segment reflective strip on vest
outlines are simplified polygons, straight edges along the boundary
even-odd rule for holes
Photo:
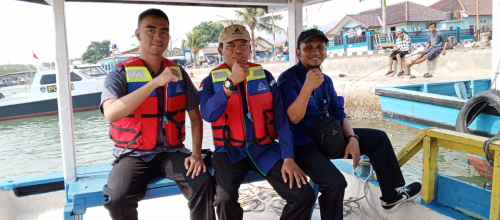
[[[277,134],[274,128],[273,97],[263,69],[260,65],[253,64],[253,66],[249,67],[250,72],[246,79],[246,91],[241,92],[239,87],[231,96],[225,112],[217,121],[212,123],[213,134],[214,138],[214,145],[219,146],[223,145],[227,147],[236,146],[241,146],[246,140],[243,111],[235,109],[241,109],[242,104],[241,100],[241,96],[246,95],[249,111],[254,129],[255,138],[260,145],[266,144],[277,138]],[[211,74],[215,92],[222,88],[222,84],[231,74],[231,70],[224,64],[213,70]],[[229,136],[231,140],[223,140]],[[267,120],[270,124],[266,123]]]

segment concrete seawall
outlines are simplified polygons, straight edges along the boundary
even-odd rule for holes
[[[376,119],[381,118],[379,114],[381,108],[378,96],[374,94],[375,88],[380,86],[425,83],[490,77],[491,71],[491,48],[484,49],[472,49],[448,50],[445,56],[440,55],[436,63],[434,77],[430,78],[423,78],[422,75],[428,71],[427,61],[419,65],[416,65],[411,68],[411,74],[417,77],[411,80],[409,77],[384,76],[387,71],[387,67],[377,71],[388,64],[388,54],[354,56],[327,58],[322,65],[322,71],[327,75],[331,77],[338,95],[343,95],[346,101],[345,109],[349,117],[356,118]],[[288,62],[268,62],[262,64],[264,68],[271,72],[277,79],[283,71],[289,68]],[[187,69],[187,72],[191,75],[196,86],[198,86],[202,79],[207,76],[212,68],[204,68],[202,69]],[[339,77],[339,74],[345,74],[347,77]]]

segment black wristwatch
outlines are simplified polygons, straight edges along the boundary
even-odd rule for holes
[[[359,136],[355,134],[352,134],[348,136],[347,139],[348,140],[352,137],[356,138],[359,142]]]
[[[228,77],[224,82],[224,84],[223,82],[225,88],[230,90],[232,91],[236,91],[238,87],[237,85],[233,85],[232,79],[231,81]]]

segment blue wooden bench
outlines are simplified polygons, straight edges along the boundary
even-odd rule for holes
[[[64,220],[76,220],[81,219],[85,213],[87,208],[92,207],[101,206],[105,198],[102,193],[103,187],[107,182],[108,176],[111,169],[111,165],[97,165],[93,166],[83,167],[80,168],[77,181],[70,184],[68,188],[67,197],[67,201],[64,208]],[[144,199],[149,199],[181,194],[181,193],[174,181],[160,176],[156,176],[149,181]],[[245,178],[244,183],[247,183],[264,180],[262,176],[256,172],[250,171]],[[210,167],[207,169],[213,173],[213,169]]]

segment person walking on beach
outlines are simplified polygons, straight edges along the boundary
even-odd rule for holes
[[[278,85],[282,94],[285,107],[292,126],[295,161],[303,171],[314,183],[319,184],[321,195],[319,199],[321,219],[343,219],[343,205],[344,193],[347,183],[343,175],[335,166],[327,155],[320,148],[319,144],[323,144],[313,138],[313,134],[317,133],[316,127],[321,121],[322,127],[337,126],[341,129],[331,135],[322,133],[318,135],[327,138],[339,134],[342,145],[334,146],[329,143],[325,143],[330,147],[338,147],[335,158],[353,158],[353,169],[359,164],[361,154],[367,155],[376,173],[382,193],[381,204],[385,212],[394,212],[401,203],[416,198],[421,192],[421,184],[416,182],[406,186],[396,157],[390,141],[385,132],[379,130],[363,128],[353,128],[347,118],[343,107],[344,97],[337,96],[331,78],[321,72],[320,67],[326,57],[326,45],[328,40],[322,31],[311,29],[300,34],[297,40],[296,56],[300,59],[298,63],[281,74],[278,80]],[[329,121],[328,126],[324,123]]]
[[[398,37],[396,41],[396,47],[392,49],[391,48],[391,53],[389,57],[389,69],[386,75],[387,76],[395,72],[393,70],[392,72],[393,62],[396,58],[399,66],[399,71],[397,75],[399,77],[403,75],[404,73],[402,62],[402,57],[403,59],[406,55],[411,53],[411,38],[406,34],[402,32],[404,31],[400,28],[398,28],[395,32]]]
[[[439,54],[446,55],[446,49],[448,46],[448,39],[440,33],[441,32],[436,31],[436,22],[432,22],[427,26],[430,32],[428,35],[428,41],[426,47],[424,51],[416,55],[414,59],[405,61],[409,68],[415,64],[419,64],[427,60],[431,61],[436,58]],[[433,77],[431,73],[425,73],[423,77],[428,78]]]
[[[103,205],[109,212],[112,219],[117,220],[128,219],[133,220],[138,219],[138,201],[144,197],[148,180],[155,175],[159,175],[174,180],[184,196],[188,200],[187,204],[190,210],[190,219],[209,220],[215,220],[215,212],[213,207],[214,185],[212,176],[207,171],[201,155],[203,124],[199,109],[199,96],[196,88],[183,68],[161,56],[169,44],[169,20],[166,14],[158,9],[149,9],[139,14],[138,25],[135,34],[140,43],[141,53],[139,58],[130,58],[117,64],[115,68],[106,77],[100,105],[101,111],[109,122],[110,137],[115,144],[113,152],[116,158],[107,183],[104,187],[103,193],[106,198]],[[186,148],[183,143],[185,136],[185,119],[186,111],[190,118],[193,143],[192,152]]]
[[[224,57],[225,63],[213,69],[210,73],[201,83],[199,88],[201,107],[201,114],[204,120],[211,123],[215,149],[212,161],[216,186],[216,194],[215,203],[218,220],[241,220],[243,216],[243,210],[238,202],[238,190],[247,173],[252,170],[263,176],[287,203],[282,212],[281,219],[285,220],[298,219],[309,219],[311,210],[315,200],[313,188],[306,182],[306,176],[294,162],[294,156],[291,130],[281,98],[281,94],[271,73],[264,69],[258,64],[248,62],[251,38],[246,28],[240,25],[230,25],[222,30],[218,38],[218,53]]]

